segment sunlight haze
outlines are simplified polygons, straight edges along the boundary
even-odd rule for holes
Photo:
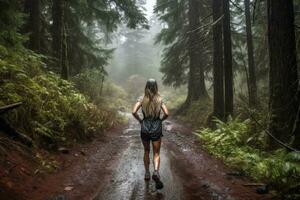
[[[150,19],[150,18],[153,14],[153,10],[156,0],[147,0],[147,2],[146,6],[147,12],[146,12],[148,20]]]

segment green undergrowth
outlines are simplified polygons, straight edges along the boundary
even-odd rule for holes
[[[104,104],[109,108],[114,110],[115,109],[119,109],[122,107],[128,107],[128,93],[121,87],[117,85],[111,80],[107,79],[103,80],[103,74],[100,70],[94,69],[89,69],[72,78],[72,81],[81,93],[85,94],[93,103],[100,106]]]
[[[226,123],[216,120],[217,129],[213,130],[208,128],[196,131],[196,133],[201,139],[205,148],[211,153],[218,158],[221,158],[227,164],[243,171],[243,172],[257,181],[265,181],[278,191],[278,195],[285,199],[295,199],[300,198],[300,153],[292,152],[288,152],[284,149],[280,149],[272,152],[263,151],[262,148],[264,146],[265,136],[263,132],[255,135],[252,131],[253,129],[250,120],[245,120],[243,121],[238,118],[231,119]]]
[[[177,118],[181,121],[190,125],[193,127],[205,127],[207,124],[207,116],[209,116],[212,111],[212,104],[211,100],[207,99],[203,100],[201,100],[192,102],[190,106],[185,110],[184,109],[184,113],[181,113]]]
[[[73,82],[66,81],[62,79],[57,75],[47,70],[47,65],[41,60],[46,59],[41,56],[25,49],[20,50],[8,49],[0,45],[0,106],[2,106],[19,101],[23,102],[22,106],[10,112],[5,116],[13,127],[31,137],[35,144],[41,147],[47,148],[56,147],[59,143],[69,144],[75,141],[82,141],[91,137],[121,122],[122,119],[117,115],[116,109],[109,108],[106,101],[95,103],[89,98],[87,94],[80,93]]]
[[[168,87],[164,86],[166,87],[162,87],[162,89],[161,93],[167,105],[169,110],[176,110],[185,102],[186,98],[186,90],[184,87],[178,88],[172,88]]]

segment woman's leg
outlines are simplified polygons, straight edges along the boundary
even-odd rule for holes
[[[156,189],[161,189],[163,188],[163,184],[161,180],[160,181],[160,176],[158,171],[160,166],[160,153],[161,139],[160,139],[156,141],[152,141],[153,151],[153,156],[154,170],[155,170],[152,176],[152,178],[155,182]]]
[[[148,172],[149,172],[150,158],[149,156],[150,152],[150,141],[142,140],[142,141],[144,148],[144,163],[145,171]]]
[[[152,141],[153,153],[153,158],[154,170],[157,171],[159,170],[160,164],[160,153],[161,139],[160,139],[156,141]]]

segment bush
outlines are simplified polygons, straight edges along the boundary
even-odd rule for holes
[[[204,144],[204,147],[210,152],[217,157],[223,159],[226,164],[233,166],[244,171],[248,175],[257,180],[267,180],[274,188],[278,190],[285,199],[295,199],[300,197],[299,191],[300,187],[300,153],[288,152],[282,149],[272,152],[265,152],[258,148],[256,148],[251,144],[257,134],[252,134],[250,120],[242,121],[238,118],[230,120],[226,123],[216,120],[217,125],[217,129],[214,130],[210,129],[204,129],[196,131],[196,134],[200,137]],[[263,142],[263,139],[256,139],[257,143]]]
[[[93,103],[102,107],[104,106],[109,108],[113,110],[117,110],[121,107],[125,107],[128,106],[128,95],[122,87],[116,85],[113,81],[107,79],[105,80],[103,79],[104,73],[97,69],[90,69],[72,78],[72,80],[75,84],[76,88],[78,88],[80,92],[84,94],[89,97],[89,98]]]
[[[101,107],[96,106],[88,100],[88,98],[77,90],[73,83],[64,80],[52,72],[47,72],[42,66],[46,66],[42,61],[42,57],[30,51],[24,50],[21,52],[14,52],[0,45],[0,76],[1,82],[0,106],[20,101],[24,102],[22,106],[7,115],[8,119],[13,126],[25,133],[34,140],[36,144],[45,147],[52,146],[58,142],[69,142],[72,140],[87,138],[112,126],[116,123],[116,112],[109,111],[105,106]]]
[[[205,99],[207,100],[201,100],[193,102],[192,103],[184,112],[183,115],[179,116],[178,118],[182,121],[188,123],[194,127],[205,127],[207,124],[207,116],[209,116],[212,111],[212,104],[210,99]]]
[[[161,92],[165,100],[167,105],[170,110],[176,110],[185,102],[186,98],[186,89],[185,87],[175,88],[175,89],[170,87],[164,86],[161,89],[162,92]]]

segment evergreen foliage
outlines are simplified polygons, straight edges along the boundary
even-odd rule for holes
[[[188,30],[187,23],[187,17],[185,11],[187,9],[187,5],[185,1],[178,1],[158,0],[155,10],[163,24],[163,28],[156,38],[156,43],[161,43],[166,46],[163,51],[162,59],[161,64],[161,71],[164,75],[163,80],[166,85],[170,85],[176,87],[180,86],[187,83],[187,79],[188,65],[189,59],[187,53],[187,39],[185,36]]]
[[[23,102],[22,107],[11,113],[7,117],[13,126],[25,133],[34,140],[36,144],[44,148],[51,147],[57,143],[63,143],[78,139],[85,139],[95,134],[101,133],[103,130],[112,126],[119,121],[114,110],[105,108],[105,105],[99,106],[94,105],[90,100],[76,89],[73,83],[63,80],[58,76],[52,72],[48,72],[42,67],[46,65],[41,60],[42,56],[27,50],[22,51],[17,53],[13,50],[0,46],[0,66],[1,88],[0,106],[19,101]]]
[[[207,69],[210,57],[208,54],[209,47],[204,44],[212,38],[206,36],[210,33],[210,28],[206,29],[204,28],[208,22],[207,18],[210,12],[206,3],[197,0],[181,1],[168,1],[162,0],[157,2],[155,11],[162,22],[163,28],[157,38],[157,43],[161,43],[165,45],[163,52],[161,66],[162,64],[161,70],[164,74],[163,79],[164,83],[178,88],[180,85],[187,84],[188,91],[186,100],[179,110],[179,113],[183,111],[194,101],[201,99],[205,99],[209,98],[205,84],[205,79],[204,74]]]
[[[19,29],[24,22],[24,18],[25,16],[20,10],[19,0],[0,0],[0,44],[11,47],[20,48],[22,43],[23,42],[24,42],[26,37],[21,34],[20,35]]]
[[[96,68],[104,72],[104,68],[111,57],[113,50],[106,47],[110,40],[112,33],[117,30],[118,25],[125,23],[128,28],[135,28],[139,27],[148,28],[148,22],[143,13],[142,9],[137,2],[128,0],[122,1],[117,0],[103,1],[99,0],[95,1],[86,0],[84,1],[71,1],[64,4],[64,11],[63,24],[65,31],[66,44],[64,44],[67,52],[67,61],[69,64],[71,77],[77,74],[85,69]],[[28,12],[25,8],[27,0],[23,2],[19,1],[12,1],[0,0],[0,43],[5,46],[10,47],[17,45],[21,46],[32,33],[25,27],[31,20],[29,17],[31,13],[24,13]],[[57,39],[53,33],[58,31],[53,26],[53,21],[58,13],[54,12],[56,9],[52,10],[54,5],[52,1],[42,1],[39,8],[41,14],[40,19],[41,29],[39,34],[41,41],[38,42],[41,44],[40,50],[32,49],[37,52],[49,56],[57,55],[52,52],[51,42]],[[54,60],[47,60],[47,64],[52,67],[50,69],[60,74],[61,69],[59,65],[55,64]]]

